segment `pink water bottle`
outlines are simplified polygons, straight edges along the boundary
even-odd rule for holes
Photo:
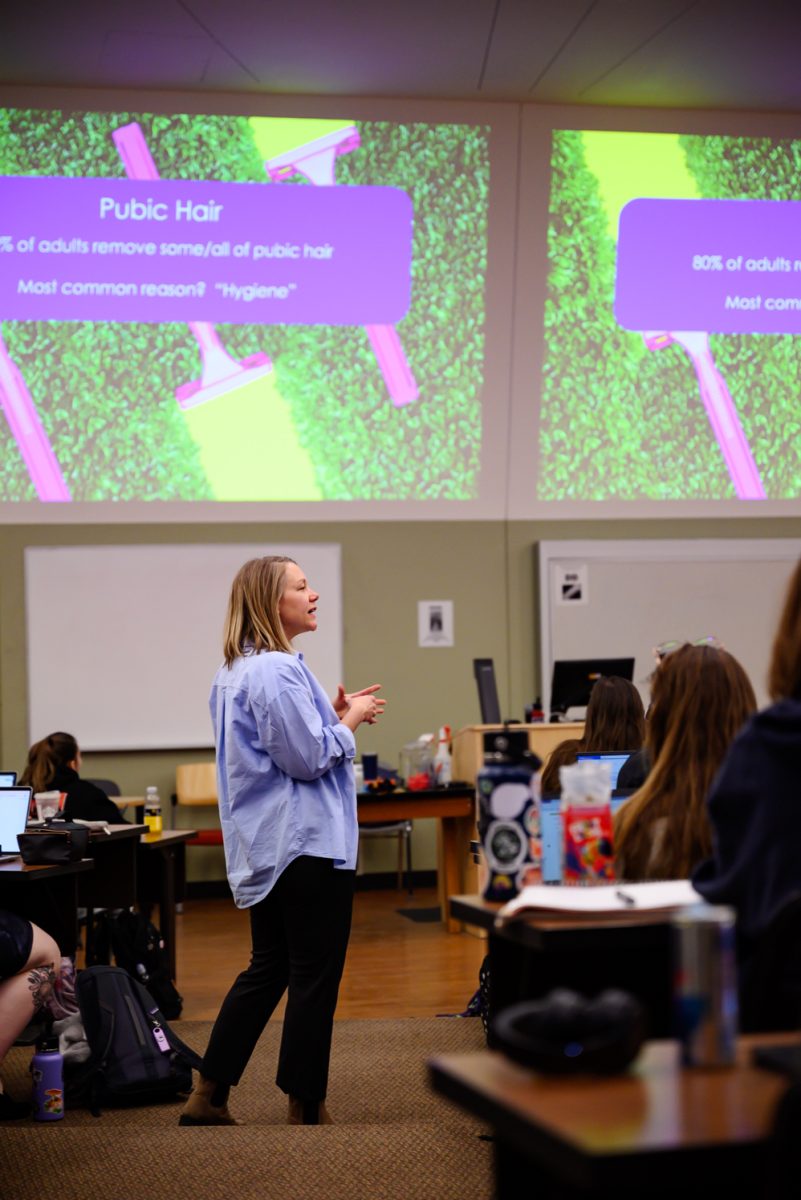
[[[40,1121],[53,1121],[62,1119],[64,1115],[63,1072],[63,1059],[59,1050],[58,1036],[43,1036],[37,1044],[30,1068],[33,1081],[33,1118]]]

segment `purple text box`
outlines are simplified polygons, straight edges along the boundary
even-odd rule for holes
[[[0,318],[24,320],[325,324],[337,325],[396,324],[409,307],[413,212],[408,193],[389,187],[322,187],[228,182],[138,181],[51,177],[0,177]]]
[[[621,212],[618,235],[615,318],[624,329],[653,332],[694,330],[709,332],[750,333],[801,333],[801,202],[754,200],[682,200],[634,199]]]

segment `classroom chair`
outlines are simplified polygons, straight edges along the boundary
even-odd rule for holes
[[[85,781],[97,787],[105,793],[107,797],[117,797],[121,795],[121,791],[119,786],[116,782],[106,779],[92,778]]]
[[[362,839],[373,837],[396,837],[398,841],[398,863],[397,867],[398,891],[403,888],[403,865],[405,848],[407,883],[408,894],[413,894],[411,847],[412,821],[408,819],[402,821],[392,822],[375,822],[359,823],[359,836],[360,844],[357,862],[357,873],[360,873],[361,847]]]
[[[212,761],[199,763],[184,764],[176,766],[176,789],[171,798],[174,817],[176,807],[217,807],[216,763]],[[222,830],[217,827],[199,830],[194,837],[187,842],[187,846],[223,846]]]

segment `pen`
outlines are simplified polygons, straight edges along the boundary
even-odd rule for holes
[[[620,890],[616,890],[615,895],[626,905],[630,907],[636,905],[636,899],[627,893]]]

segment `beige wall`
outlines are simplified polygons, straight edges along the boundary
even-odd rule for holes
[[[360,731],[359,749],[378,752],[382,760],[395,766],[403,743],[446,722],[455,729],[479,719],[471,658],[478,656],[494,658],[503,716],[519,717],[538,689],[536,542],[543,539],[597,538],[801,537],[801,518],[768,518],[756,520],[616,521],[595,522],[402,522],[181,526],[0,526],[0,768],[22,770],[28,745],[23,556],[26,545],[113,544],[244,541],[338,542],[342,548],[345,684],[351,688],[381,681],[389,705],[380,725]],[[166,802],[173,788],[176,763],[208,758],[208,752],[174,751],[87,754],[83,774],[116,778],[125,794],[141,794],[146,784],[157,783]],[[426,650],[417,647],[417,600],[453,599],[455,615],[455,648]],[[435,830],[431,822],[417,822],[414,844],[414,868],[432,869],[436,860]],[[365,848],[366,870],[391,870],[395,859],[392,845],[382,840]],[[217,878],[222,871],[218,852],[192,851],[192,876]],[[111,704],[124,679],[96,680]],[[68,694],[71,680],[53,679],[53,686]],[[325,621],[325,596],[319,614]]]

